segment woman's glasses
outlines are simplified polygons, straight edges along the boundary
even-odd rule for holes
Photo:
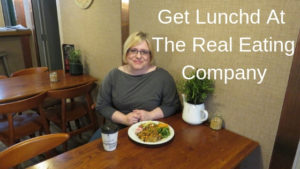
[[[130,55],[138,55],[136,54],[140,53],[140,55],[145,56],[145,55],[149,55],[150,53],[150,51],[148,50],[140,50],[133,48],[134,49],[129,49],[128,51]]]

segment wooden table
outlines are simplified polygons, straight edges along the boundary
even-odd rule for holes
[[[2,103],[22,98],[34,95],[41,92],[55,89],[59,89],[71,87],[76,86],[87,83],[92,81],[96,81],[97,79],[88,75],[72,76],[68,74],[64,73],[63,69],[58,71],[57,70],[58,76],[58,82],[50,82],[49,76],[49,72],[40,73],[21,76],[4,79],[0,79],[0,103]]]
[[[103,150],[101,138],[92,142],[81,146],[57,156],[28,168],[33,169],[43,168],[52,169],[66,169],[70,168],[93,169],[118,169],[122,168],[127,169],[197,169],[230,169],[237,168],[240,162],[252,152],[258,145],[258,143],[247,138],[224,129],[219,131],[215,131],[204,125],[199,125],[193,126],[188,124],[183,121],[180,114],[175,115],[162,120],[163,121],[171,125],[175,131],[175,137],[169,142],[163,145],[150,147],[138,144],[130,140],[127,134],[128,129],[126,128],[119,131],[118,144],[117,149],[112,152],[107,152]]]

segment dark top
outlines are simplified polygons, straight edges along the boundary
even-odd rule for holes
[[[181,106],[177,92],[175,83],[171,75],[165,70],[161,68],[157,68],[153,71],[146,74],[140,75],[131,75],[121,71],[119,69],[115,68],[106,76],[102,83],[98,96],[96,106],[96,110],[102,114],[106,119],[111,119],[113,113],[117,110],[125,114],[127,114],[135,109],[143,109],[147,111],[151,111],[157,107],[160,107],[165,117],[169,116],[176,112],[180,110]]]

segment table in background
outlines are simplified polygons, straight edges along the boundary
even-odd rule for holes
[[[146,169],[171,169],[175,168],[182,169],[197,169],[201,168],[206,169],[229,169],[238,168],[240,162],[250,154],[258,145],[258,143],[247,138],[224,129],[217,131],[215,131],[204,125],[197,125],[193,126],[188,124],[183,121],[180,114],[175,115],[161,120],[167,123],[173,127],[175,131],[175,136],[171,141],[163,145],[155,146],[144,146],[131,141],[127,134],[128,128],[123,129],[119,131],[118,144],[117,149],[112,152],[105,152],[102,146],[102,140],[100,139],[94,141],[76,148],[28,168],[30,169],[45,168],[50,169],[81,168],[104,169],[102,168]]]
[[[63,70],[59,70],[58,72],[57,70],[58,78],[58,82],[50,82],[49,76],[49,72],[40,73],[21,76],[4,79],[0,79],[0,103],[2,103],[26,97],[32,96],[41,92],[56,89],[60,89],[72,87],[80,85],[85,84],[92,81],[97,81],[97,79],[88,75],[70,76],[72,75],[66,74]]]

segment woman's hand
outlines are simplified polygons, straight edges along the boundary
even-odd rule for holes
[[[126,114],[126,115],[119,111],[115,111],[112,116],[112,121],[114,121],[114,122],[129,126],[133,124],[138,122],[140,118],[139,114],[133,112]]]
[[[140,121],[152,120],[159,119],[164,117],[162,110],[158,107],[150,111],[148,111],[140,109],[136,109],[126,115],[119,111],[115,111],[112,116],[112,120],[117,123],[123,124],[129,126]]]
[[[132,113],[128,113],[126,116],[125,114],[126,120],[125,119],[126,124],[125,125],[129,126],[133,124],[138,122],[139,120],[140,122],[140,115],[139,114],[135,112],[130,112]]]
[[[152,110],[153,111],[148,111],[140,109],[135,109],[133,112],[138,114],[140,117],[140,121],[144,121],[151,120],[159,119],[164,117],[162,110],[158,107]]]
[[[152,113],[151,112],[139,109],[136,109],[132,112],[139,115],[140,119],[140,121],[142,121],[153,120]]]

